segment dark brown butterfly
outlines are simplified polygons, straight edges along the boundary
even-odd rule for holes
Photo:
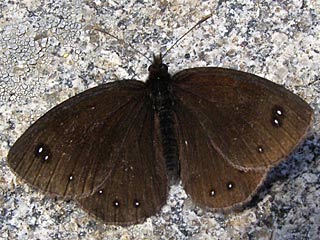
[[[21,177],[33,186],[45,192],[66,198],[77,200],[82,208],[107,223],[124,225],[137,223],[154,214],[165,204],[169,185],[181,179],[186,191],[196,205],[213,209],[228,209],[247,202],[263,181],[269,169],[290,153],[304,138],[312,122],[313,112],[306,102],[284,88],[265,79],[251,74],[229,69],[208,67],[187,69],[170,76],[161,56],[155,56],[149,71],[149,76],[146,82],[127,80],[112,82],[88,90],[56,106],[37,121],[20,137],[11,149],[8,156],[9,166]]]

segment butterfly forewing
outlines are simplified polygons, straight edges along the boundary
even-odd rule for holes
[[[107,223],[119,224],[120,225],[134,224],[142,221],[146,218],[157,213],[162,205],[166,202],[167,190],[167,179],[166,175],[165,162],[162,156],[162,148],[159,139],[159,126],[157,126],[152,109],[150,104],[146,100],[145,104],[140,106],[136,109],[137,115],[131,118],[130,126],[119,148],[119,155],[113,156],[114,168],[102,187],[94,194],[87,198],[83,198],[78,200],[83,209]]]
[[[60,104],[48,112],[31,126],[17,141],[10,150],[8,157],[9,166],[21,177],[29,183],[45,192],[62,196],[75,198],[88,196],[99,188],[102,183],[109,177],[116,164],[114,156],[119,154],[119,146],[122,142],[131,122],[131,117],[135,116],[135,108],[144,101],[145,87],[140,81],[119,81],[99,86],[86,91]]]
[[[251,74],[233,70],[220,68],[195,68],[182,71],[173,76],[173,91],[176,98],[190,113],[196,115],[199,122],[206,132],[216,152],[220,154],[223,159],[239,169],[264,169],[275,164],[288,155],[297,145],[306,134],[312,121],[313,112],[306,102],[284,88],[267,80]]]

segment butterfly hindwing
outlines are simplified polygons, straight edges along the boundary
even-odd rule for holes
[[[245,172],[238,169],[233,166],[227,161],[223,157],[215,148],[213,143],[207,133],[207,129],[202,126],[196,115],[182,105],[178,104],[175,112],[177,120],[176,128],[180,149],[179,153],[181,165],[181,179],[186,191],[191,197],[195,204],[202,207],[219,208],[226,208],[249,200],[252,195],[265,178],[266,172],[250,170]]]
[[[86,198],[79,199],[78,202],[83,209],[92,214],[106,223],[121,225],[135,224],[143,221],[145,218],[155,214],[159,211],[161,206],[165,204],[167,195],[167,179],[165,166],[165,162],[162,156],[162,147],[160,141],[160,135],[158,123],[154,118],[154,115],[150,104],[146,103],[135,110],[139,113],[134,117],[132,117],[130,127],[122,143],[119,147],[119,156],[113,156],[115,165],[109,178],[105,181],[103,186],[94,194]]]

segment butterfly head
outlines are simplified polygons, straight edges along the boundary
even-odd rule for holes
[[[153,61],[151,65],[150,65],[148,69],[149,73],[149,79],[150,77],[152,78],[155,76],[157,76],[161,78],[166,77],[169,75],[168,71],[168,67],[167,65],[163,63],[162,59],[162,55],[161,53],[158,55],[153,54]]]

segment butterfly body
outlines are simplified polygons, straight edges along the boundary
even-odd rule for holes
[[[168,67],[162,63],[161,55],[157,56],[154,55],[154,60],[153,64],[149,68],[149,76],[146,82],[146,86],[150,93],[150,98],[152,102],[153,109],[158,119],[159,126],[161,134],[161,140],[163,151],[163,155],[166,162],[167,175],[171,183],[176,183],[179,178],[179,162],[178,149],[174,127],[174,118],[173,114],[174,101],[172,93],[170,86],[172,83],[172,78],[168,71]]]
[[[10,150],[8,156],[8,166],[29,184],[47,193],[76,200],[83,209],[107,223],[125,225],[137,223],[157,213],[166,201],[169,185],[180,179],[186,191],[196,205],[209,209],[224,210],[233,208],[250,200],[264,180],[269,169],[288,155],[305,137],[312,122],[313,112],[306,102],[283,87],[255,75],[234,70],[210,67],[186,69],[171,76],[160,55],[156,57],[149,69],[149,76],[146,82],[126,80],[109,83],[90,89],[69,99],[50,110],[30,127],[16,142]]]

